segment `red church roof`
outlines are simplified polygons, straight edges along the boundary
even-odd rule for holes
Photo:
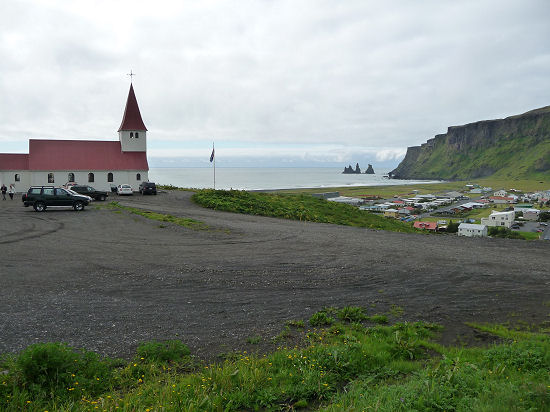
[[[147,131],[141,116],[136,97],[134,92],[133,85],[131,84],[128,96],[124,114],[122,122],[118,131],[129,130],[136,131]]]
[[[122,152],[120,141],[92,141],[70,140],[41,140],[31,139],[29,143],[28,170],[104,170],[108,171],[119,170],[149,170],[146,152]],[[0,169],[4,168],[0,164]]]
[[[28,154],[16,154],[0,153],[0,170],[12,170],[16,171],[19,170],[28,170]]]

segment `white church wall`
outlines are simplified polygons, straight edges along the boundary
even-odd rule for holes
[[[50,185],[61,186],[69,182],[69,173],[74,173],[74,182],[79,184],[91,186],[98,190],[111,191],[111,185],[117,186],[121,184],[130,184],[136,193],[139,189],[140,182],[148,180],[148,172],[136,170],[132,171],[57,171],[24,171],[20,172],[21,180],[16,186],[18,192],[26,192],[30,186]],[[108,174],[113,173],[113,181],[108,183]],[[53,182],[49,182],[48,176],[51,172],[53,175]],[[93,182],[89,182],[89,174],[93,172]],[[139,173],[140,179],[136,179]],[[15,173],[10,172],[10,176]],[[0,174],[3,180],[5,178]],[[6,183],[7,187],[10,184]]]
[[[30,177],[27,171],[15,171],[9,170],[11,171],[0,171],[0,185],[5,184],[9,188],[10,184],[14,184],[16,192],[19,193],[26,192],[30,184]],[[16,180],[16,174],[19,178],[19,181]]]

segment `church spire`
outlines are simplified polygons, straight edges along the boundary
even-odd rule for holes
[[[126,105],[124,115],[118,132],[125,131],[147,131],[141,116],[139,108],[132,84],[131,83]]]

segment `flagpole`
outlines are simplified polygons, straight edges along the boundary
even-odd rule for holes
[[[215,191],[216,183],[216,163],[215,154],[214,155],[213,163],[214,179],[214,189]],[[213,144],[213,153],[215,153],[214,151],[214,141]]]

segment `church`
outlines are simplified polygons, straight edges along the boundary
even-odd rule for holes
[[[136,192],[140,183],[148,180],[147,141],[147,129],[142,119],[132,83],[131,83],[121,125],[118,130],[119,141],[29,139],[29,154],[0,153],[0,184],[14,184],[16,192],[26,192],[30,186],[41,185],[61,186],[69,182],[90,185],[99,190],[109,191],[111,187],[129,183]]]

